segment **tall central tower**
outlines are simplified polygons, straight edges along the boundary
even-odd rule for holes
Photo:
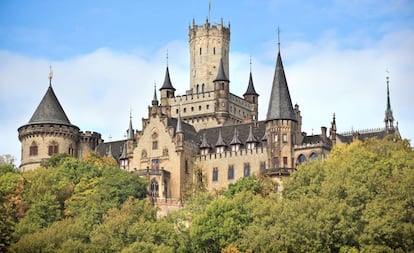
[[[229,56],[230,34],[230,25],[224,27],[222,19],[220,24],[210,24],[207,18],[205,25],[196,25],[194,19],[192,25],[189,29],[190,62],[190,88],[193,94],[196,93],[200,93],[214,90],[214,84],[213,82],[217,75],[221,58],[223,62],[223,68],[229,79]]]

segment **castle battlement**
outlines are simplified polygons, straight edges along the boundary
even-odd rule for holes
[[[251,108],[251,104],[245,100],[245,99],[231,93],[229,93],[229,101],[230,101],[239,106],[244,108],[245,109],[250,110]]]
[[[195,20],[193,20],[193,22],[192,26],[189,27],[190,35],[191,33],[192,32],[201,32],[205,33],[206,31],[210,31],[215,30],[221,32],[228,33],[230,36],[230,25],[229,23],[227,27],[223,24],[223,20],[221,18],[221,23],[211,23],[207,20],[205,24],[199,25],[195,24]]]
[[[252,156],[254,157],[259,154],[266,154],[266,148],[261,146],[262,147],[257,147],[253,149],[249,149],[241,148],[240,150],[236,151],[227,150],[227,151],[220,153],[210,153],[205,155],[201,155],[201,154],[196,156],[195,159],[198,162],[214,160],[220,160],[225,158],[230,159],[232,158],[237,159],[241,157]]]
[[[175,96],[172,100],[174,103],[178,104],[181,102],[197,102],[208,101],[212,99],[214,99],[214,91],[207,91],[205,92],[204,92],[189,94]]]

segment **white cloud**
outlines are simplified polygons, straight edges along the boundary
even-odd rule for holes
[[[47,89],[49,64],[52,64],[55,74],[53,81],[53,87],[70,120],[84,131],[88,130],[101,132],[106,141],[111,134],[113,140],[122,138],[128,126],[129,111],[132,107],[134,128],[141,128],[141,118],[147,116],[147,107],[150,103],[153,95],[153,85],[155,80],[158,89],[164,80],[166,61],[166,53],[168,48],[170,73],[173,84],[179,93],[184,93],[188,86],[189,61],[187,43],[180,41],[174,41],[154,52],[139,48],[130,53],[120,53],[107,48],[102,48],[88,54],[55,62],[18,55],[7,52],[0,52],[0,123],[2,131],[0,131],[0,154],[10,153],[20,159],[20,144],[17,138],[17,127],[27,123]],[[382,127],[386,100],[385,69],[390,69],[390,83],[392,104],[394,115],[399,122],[400,130],[404,137],[414,139],[414,122],[412,115],[414,87],[412,81],[414,33],[410,30],[390,34],[364,48],[354,50],[348,49],[339,49],[336,36],[331,34],[314,44],[303,41],[296,41],[282,48],[282,56],[293,104],[298,103],[302,112],[304,131],[318,133],[321,125],[329,127],[333,112],[337,114],[338,131],[378,127]],[[276,47],[260,55],[252,57],[253,78],[256,90],[260,95],[259,106],[259,118],[264,119],[266,114],[276,55]],[[232,52],[230,56],[231,91],[240,96],[244,93],[248,82],[250,56],[242,52]],[[268,63],[269,57],[274,59],[272,63]]]

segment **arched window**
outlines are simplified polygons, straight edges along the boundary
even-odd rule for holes
[[[246,177],[250,176],[250,163],[245,163],[244,166],[244,177]]]
[[[202,87],[202,91],[204,94],[205,90],[205,84],[203,82]]]
[[[150,190],[150,196],[153,198],[157,198],[159,195],[159,187],[158,183],[154,178],[152,181],[151,179]]]
[[[48,155],[51,156],[54,154],[58,153],[58,143],[56,141],[52,141],[48,148]]]
[[[297,159],[299,164],[304,163],[302,162],[306,162],[306,157],[302,154],[300,155],[299,155],[298,159]]]
[[[199,93],[199,84],[197,84],[196,89],[196,93]]]
[[[29,154],[31,156],[37,156],[38,154],[38,147],[37,143],[33,141],[30,147]]]
[[[74,156],[74,149],[72,145],[73,144],[70,144],[68,150],[68,154],[72,156]]]
[[[218,180],[218,169],[219,168],[215,167],[213,169],[212,181],[215,182],[219,181]]]
[[[310,156],[310,160],[316,160],[318,157],[316,153],[312,153]]]

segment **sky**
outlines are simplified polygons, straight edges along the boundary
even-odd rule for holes
[[[0,5],[0,155],[10,154],[17,158],[16,165],[20,163],[20,145],[17,128],[28,122],[48,88],[49,66],[54,72],[52,86],[70,121],[82,130],[100,132],[105,142],[124,139],[131,113],[134,129],[141,129],[142,118],[146,117],[153,94],[154,84],[158,87],[162,85],[168,60],[172,84],[177,89],[176,94],[184,94],[189,87],[189,63],[188,30],[193,21],[203,25],[208,17],[211,23],[223,23],[231,26],[230,63],[230,92],[240,96],[246,91],[251,66],[255,88],[259,95],[259,119],[265,119],[276,60],[279,28],[281,54],[293,104],[299,104],[302,115],[302,132],[318,134],[321,126],[329,127],[335,112],[338,132],[344,132],[384,127],[386,103],[386,76],[389,80],[392,110],[403,138],[414,140],[414,0],[314,0],[211,0],[141,1],[125,0],[117,1],[93,0],[87,1],[23,0],[19,1],[1,0]]]

